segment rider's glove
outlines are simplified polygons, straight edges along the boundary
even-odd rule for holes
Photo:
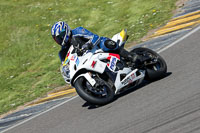
[[[76,48],[74,52],[77,53],[78,56],[82,56],[83,55],[83,51],[82,50],[77,48],[77,50]]]
[[[70,82],[70,71],[68,66],[66,64],[65,66],[61,65],[60,70],[63,77],[65,81],[65,82],[69,84]]]
[[[88,42],[84,44],[81,49],[79,48],[75,48],[75,54],[76,52],[78,56],[82,56],[87,50],[91,50],[93,46],[93,44],[89,42]]]
[[[88,51],[86,50],[91,50],[93,47],[93,45],[91,41],[89,41],[83,45],[82,48],[83,50]]]

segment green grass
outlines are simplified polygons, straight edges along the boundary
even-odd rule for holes
[[[0,30],[1,28],[0,37],[0,114],[4,113],[38,97],[44,96],[49,91],[57,87],[65,84],[60,74],[59,70],[60,62],[58,58],[58,54],[59,48],[51,37],[51,27],[56,21],[61,20],[67,21],[71,28],[75,28],[81,26],[101,36],[111,37],[115,34],[119,32],[124,28],[128,29],[128,33],[130,36],[129,41],[136,41],[145,35],[148,31],[161,25],[171,17],[173,8],[175,10],[175,2],[178,0],[101,0],[97,1],[93,0],[19,0],[1,0],[0,5]]]

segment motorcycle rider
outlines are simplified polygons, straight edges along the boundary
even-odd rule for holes
[[[118,44],[114,41],[108,38],[104,37],[100,37],[97,35],[93,33],[82,27],[78,27],[74,29],[71,29],[68,24],[63,21],[58,21],[52,26],[51,33],[53,38],[56,42],[58,44],[61,46],[61,50],[59,52],[59,56],[62,63],[64,62],[65,58],[70,47],[72,44],[75,48],[76,46],[76,51],[78,55],[81,54],[79,55],[83,54],[80,52],[90,49],[92,49],[93,46],[97,44],[100,44],[99,47],[105,52],[112,52],[117,53],[122,57],[135,63],[135,62],[139,62],[138,61],[137,55],[133,55],[131,54],[123,48],[120,48]],[[61,67],[61,71],[63,78],[64,78],[66,83],[69,83],[70,79],[69,81],[70,75],[69,77],[70,72],[68,67],[66,66],[62,67],[62,64]],[[103,41],[103,44],[102,42],[100,43],[100,41]]]

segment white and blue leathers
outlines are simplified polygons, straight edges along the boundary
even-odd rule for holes
[[[107,43],[105,44],[106,41],[110,41],[112,40],[106,37],[100,37],[97,35],[82,27],[78,27],[72,30],[71,31],[71,37],[72,37],[76,39],[83,40],[81,41],[85,43],[80,47],[84,49],[85,48],[90,44],[94,45],[99,44],[98,46],[104,51],[106,52],[113,51],[117,50],[119,47],[115,42],[111,47],[107,46],[111,44],[109,43]],[[61,46],[61,51],[60,49],[59,56],[61,61],[64,61],[65,57],[70,46],[74,44],[71,44],[71,41],[70,44],[71,45],[65,45]]]

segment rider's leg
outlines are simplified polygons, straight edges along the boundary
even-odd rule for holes
[[[120,48],[119,51],[119,55],[124,58],[132,62],[137,64],[140,63],[140,59],[138,55],[134,53],[131,53],[124,49],[125,48]]]

